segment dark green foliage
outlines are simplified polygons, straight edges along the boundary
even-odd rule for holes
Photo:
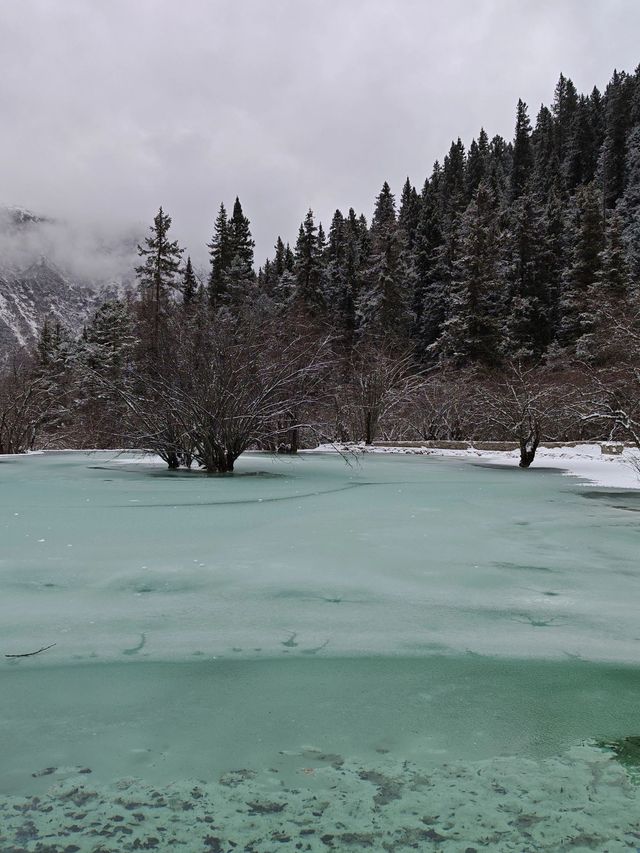
[[[512,200],[516,200],[526,191],[532,169],[533,163],[533,158],[531,140],[531,127],[526,104],[520,99],[517,106],[517,116],[512,158],[511,181],[511,194]]]
[[[476,362],[488,365],[495,365],[500,359],[500,321],[502,293],[499,285],[500,269],[501,234],[496,209],[495,193],[486,183],[482,183],[462,218],[459,239],[459,256],[454,260],[451,287],[449,316],[444,324],[442,334],[436,346],[441,356],[461,366]]]
[[[214,227],[214,231],[211,241],[208,245],[210,255],[211,269],[208,284],[208,293],[210,304],[214,307],[219,303],[226,289],[226,273],[232,260],[231,230],[224,203],[221,203]]]
[[[170,240],[168,234],[171,224],[171,218],[160,208],[151,227],[151,236],[145,239],[144,245],[138,245],[138,253],[143,261],[136,269],[143,302],[151,307],[150,315],[152,326],[152,346],[156,348],[162,315],[168,311],[171,304],[170,300],[176,287],[183,250],[179,246],[177,241]]]
[[[295,261],[294,272],[296,280],[296,299],[308,310],[314,312],[325,305],[322,290],[322,260],[318,238],[318,230],[314,221],[313,211],[309,209],[304,221],[300,226],[295,252]]]
[[[182,288],[182,299],[184,307],[189,307],[193,302],[197,300],[198,288],[198,283],[193,270],[190,256],[189,255],[183,275]]]

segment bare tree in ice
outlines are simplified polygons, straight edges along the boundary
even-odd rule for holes
[[[230,473],[239,454],[252,447],[259,448],[277,445],[279,438],[306,424],[303,415],[320,392],[322,375],[328,364],[326,340],[306,340],[300,335],[285,335],[277,323],[247,312],[239,318],[220,318],[214,323],[186,326],[176,322],[171,346],[162,358],[152,362],[123,392],[129,436],[132,441],[157,453],[174,469],[195,462],[210,473]]]
[[[520,453],[519,467],[528,468],[533,461],[540,442],[552,395],[552,389],[548,381],[543,381],[539,373],[534,368],[525,368],[517,362],[508,366],[504,374],[498,378],[492,377],[478,384],[476,394],[478,409],[491,426],[507,437],[518,442]]]
[[[374,340],[364,342],[354,349],[349,366],[349,378],[345,389],[349,399],[344,402],[349,409],[353,420],[355,437],[363,439],[367,445],[371,445],[377,436],[381,423],[385,417],[396,411],[414,397],[423,380],[422,374],[417,370],[411,356],[385,352],[382,344]]]

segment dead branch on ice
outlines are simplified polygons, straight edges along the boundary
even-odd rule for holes
[[[19,654],[5,654],[5,658],[24,658],[34,656],[51,648],[55,646],[56,642],[32,652]]]

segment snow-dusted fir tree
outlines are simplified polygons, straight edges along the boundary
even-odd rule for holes
[[[364,285],[357,305],[357,324],[359,329],[370,334],[381,334],[391,339],[407,334],[411,327],[412,321],[410,295],[407,284],[408,275],[404,250],[405,246],[402,232],[397,223],[394,197],[386,180],[376,201],[371,228],[371,247],[364,275]]]
[[[295,264],[294,273],[296,280],[296,300],[309,311],[313,312],[323,307],[322,280],[322,259],[319,247],[317,226],[315,225],[313,211],[309,209],[303,222],[300,226],[295,249]]]
[[[623,236],[631,278],[636,287],[640,287],[640,123],[630,131],[627,141],[626,152],[626,184],[624,192],[618,203],[618,208],[622,222]],[[640,85],[639,96],[640,101]]]
[[[157,344],[161,314],[167,309],[171,293],[177,288],[183,250],[179,247],[178,242],[168,237],[172,219],[160,208],[151,227],[151,236],[146,238],[143,245],[138,245],[138,254],[143,261],[136,269],[141,294],[145,303],[149,306],[152,320],[152,339],[154,348]]]
[[[492,366],[499,360],[501,340],[501,236],[495,194],[486,183],[482,183],[461,219],[459,256],[454,263],[453,278],[451,286],[449,315],[443,326],[442,334],[436,345],[437,350],[443,357],[461,365],[477,362]]]
[[[193,269],[190,256],[188,256],[183,274],[181,290],[183,306],[187,308],[193,304],[197,299],[199,285]]]
[[[214,230],[211,240],[207,245],[209,250],[211,267],[207,287],[209,302],[213,308],[218,306],[226,289],[226,273],[232,260],[230,230],[225,204],[221,203],[214,225]]]
[[[531,126],[529,118],[527,105],[519,98],[517,106],[517,112],[511,171],[511,199],[516,200],[525,192],[530,178],[533,164],[533,156],[531,142]]]
[[[572,345],[591,328],[593,320],[591,293],[601,266],[601,253],[604,247],[604,235],[601,197],[594,182],[580,189],[575,198],[566,227],[566,238],[569,249],[568,265],[565,269],[559,305],[558,343],[564,347]]]
[[[253,266],[254,260],[254,248],[255,244],[252,238],[249,219],[244,215],[240,200],[236,196],[232,215],[229,221],[230,254],[231,260],[227,272],[229,289],[234,289],[236,293],[241,292],[243,287],[248,287],[256,279]]]
[[[545,243],[545,226],[543,212],[536,196],[530,192],[521,192],[510,208],[507,219],[508,228],[504,241],[504,271],[508,302],[506,310],[504,333],[507,350],[517,358],[540,358],[551,341],[550,300],[548,289]]]

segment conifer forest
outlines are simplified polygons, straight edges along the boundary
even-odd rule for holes
[[[208,245],[210,264],[200,270],[172,235],[171,212],[160,207],[138,252],[137,288],[125,298],[105,301],[76,339],[60,322],[46,321],[36,347],[15,350],[2,368],[0,383],[0,454],[47,447],[124,447],[149,449],[161,455],[169,466],[228,472],[246,448],[289,452],[322,442],[495,440],[520,443],[523,467],[530,463],[540,440],[615,439],[640,444],[640,68],[633,72],[615,71],[604,91],[578,92],[571,79],[561,74],[549,103],[534,111],[520,99],[516,108],[513,138],[505,139],[481,127],[473,140],[456,139],[424,180],[393,189],[385,181],[376,196],[373,213],[338,209],[324,224],[308,209],[296,235],[275,235],[273,255],[256,259],[250,221],[239,198],[219,202]]]

